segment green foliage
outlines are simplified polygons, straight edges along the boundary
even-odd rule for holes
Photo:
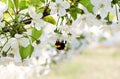
[[[112,4],[116,4],[120,1],[118,0],[112,0],[111,4],[112,2]]]
[[[20,0],[19,4],[20,2],[19,9],[22,10],[26,8],[29,6],[29,0]]]
[[[61,30],[56,28],[54,31],[54,32],[58,34],[62,34]]]
[[[109,21],[109,14],[111,13],[108,13],[106,17],[104,19]]]
[[[13,37],[14,37],[15,34],[21,34],[27,30],[24,28],[24,24],[18,24],[16,27],[12,28],[11,28],[10,32],[10,36]]]
[[[51,16],[47,16],[43,18],[43,20],[54,25],[56,25],[56,20]]]
[[[44,8],[42,7],[43,8],[39,8],[35,11],[38,13],[43,13],[44,12]]]
[[[45,0],[39,0],[44,3],[45,3]]]
[[[34,7],[38,7],[42,5],[42,2],[44,2],[44,0],[29,0],[31,6],[32,4]]]
[[[106,24],[110,25],[111,23],[112,25],[112,21],[110,21],[110,13],[108,12],[107,16],[103,19],[107,20]]]
[[[19,46],[19,50],[22,61],[23,60],[28,57],[32,57],[31,56],[34,50],[34,46],[33,48],[32,44],[29,44],[27,47]]]
[[[79,2],[85,7],[86,7],[89,12],[92,13],[93,13],[93,7],[94,7],[90,1],[91,0],[80,0]]]
[[[12,0],[8,0],[8,6],[12,8],[13,10],[14,8],[14,2],[13,4]]]
[[[71,6],[70,9],[70,13],[72,17],[74,20],[77,19],[77,10],[76,6]]]
[[[43,2],[44,4],[45,2],[45,0],[20,0],[20,10],[27,8],[29,5],[32,5],[37,8],[41,6]]]
[[[77,14],[84,14],[84,11],[81,9],[77,7],[79,6],[75,4],[71,6],[69,12],[70,10],[70,13],[73,19],[76,20],[77,18]]]
[[[42,29],[40,30],[38,30],[34,27],[32,31],[32,42],[33,42],[39,38],[42,34]]]
[[[16,10],[18,10],[19,4],[19,0],[13,0],[16,8]]]
[[[7,0],[0,0],[1,1],[5,3],[6,3]]]

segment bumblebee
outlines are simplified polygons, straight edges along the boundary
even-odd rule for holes
[[[67,41],[63,40],[61,41],[57,40],[55,44],[56,49],[60,50],[64,50],[66,45]]]

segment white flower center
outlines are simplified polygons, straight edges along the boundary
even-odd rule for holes
[[[85,22],[87,21],[86,18],[82,18],[82,21]]]
[[[61,4],[59,3],[57,3],[56,6],[57,10],[58,9],[62,8]]]
[[[104,4],[100,4],[99,9],[101,9],[105,7],[105,5]]]
[[[114,18],[115,17],[114,14],[110,13],[109,15],[109,19],[111,22]]]

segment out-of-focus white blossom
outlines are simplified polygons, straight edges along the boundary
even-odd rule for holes
[[[74,27],[75,26],[79,26],[79,29],[83,30],[86,26],[90,27],[94,26],[98,26],[98,27],[102,24],[100,23],[102,22],[97,19],[96,18],[94,15],[90,14],[85,14],[80,16],[73,22],[72,26]]]
[[[1,5],[0,9],[0,29],[1,31],[3,26],[4,28],[5,24],[4,22],[1,22],[2,21],[4,17],[3,14],[7,9],[8,7],[5,3],[1,2],[0,3],[0,7]]]
[[[104,19],[107,15],[107,14],[111,9],[111,0],[96,0],[98,1],[94,0],[91,0],[91,2],[94,6],[93,11],[95,14],[100,14],[100,16]]]
[[[5,12],[8,8],[8,7],[5,3],[1,2],[0,1],[1,8],[0,6],[0,11],[1,13]]]
[[[37,14],[35,10],[35,7],[31,6],[29,6],[28,9],[30,17],[34,20],[32,20],[32,25],[35,26],[36,29],[39,30],[43,27],[45,27],[45,22],[40,18],[42,18],[42,14],[41,13]]]
[[[38,64],[40,63],[25,65],[27,66],[23,65],[17,65],[14,63],[10,62],[9,64],[5,65],[0,65],[0,71],[1,69],[0,73],[1,79],[39,79],[40,78],[42,74],[47,74],[50,70],[48,65],[44,66]],[[34,62],[33,60],[31,63]]]
[[[64,16],[66,13],[66,8],[67,10],[70,6],[70,4],[69,3],[62,0],[55,0],[55,2],[50,2],[50,5],[49,6],[51,10],[50,14],[54,14],[58,13],[59,16]]]
[[[0,22],[3,18],[3,14],[7,9],[8,7],[5,3],[1,2],[0,3],[1,7],[0,8]]]
[[[119,38],[120,32],[116,32],[114,33],[113,34],[110,38],[103,42],[105,45],[114,46],[119,47],[120,45],[120,36]]]
[[[19,45],[24,46],[22,47],[27,47],[30,43],[30,42],[29,38],[27,38],[22,35],[17,34],[16,33],[15,38]]]
[[[112,33],[120,31],[120,23],[116,24],[117,23],[114,23],[110,25],[102,25],[101,29],[104,31],[106,31],[110,33]]]

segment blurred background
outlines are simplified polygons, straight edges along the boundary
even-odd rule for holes
[[[119,33],[115,34],[114,36],[107,40],[101,43],[94,43],[94,42],[88,46],[80,53],[72,56],[72,58],[68,60],[64,61],[64,63],[59,63],[56,65],[52,65],[52,69],[51,73],[47,74],[49,75],[44,76],[43,75],[41,79],[119,79],[120,77],[120,58],[119,41],[120,41],[119,38]]]

